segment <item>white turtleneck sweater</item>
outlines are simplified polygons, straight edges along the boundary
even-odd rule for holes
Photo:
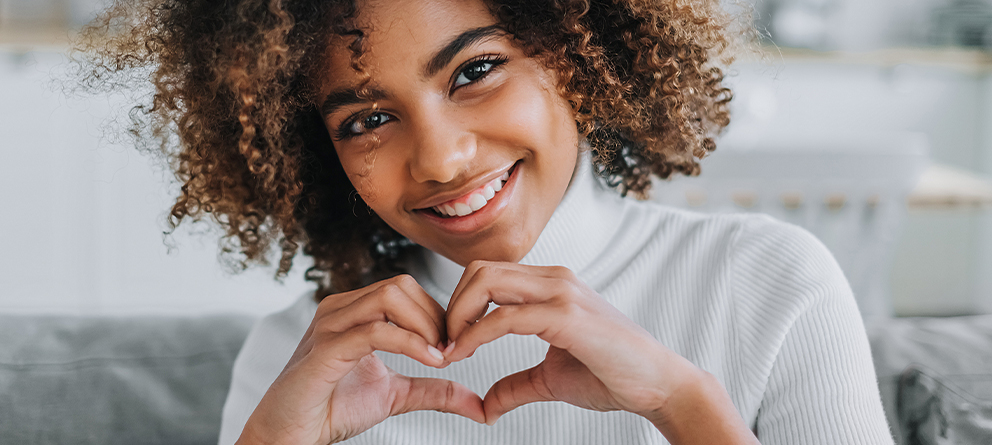
[[[704,215],[624,198],[599,183],[586,163],[576,174],[564,199],[522,264],[566,266],[606,300],[670,348],[719,379],[743,418],[755,430],[762,444],[889,444],[893,442],[883,413],[865,331],[847,280],[826,248],[805,230],[758,215]],[[668,444],[658,430],[645,419],[627,412],[592,412],[560,402],[543,402],[523,406],[503,416],[492,428],[455,415],[429,411],[415,412],[392,417],[344,443],[353,444]],[[308,293],[287,309],[261,319],[253,328],[235,362],[230,391],[223,412],[220,445],[233,444],[267,389],[285,366],[314,316],[317,305]],[[548,345],[535,336],[508,336],[481,347],[473,357],[438,370],[399,355],[377,352],[386,365],[404,375],[444,378],[462,383],[482,396],[501,377],[533,366],[543,360]],[[432,297],[445,308],[463,268],[439,255],[425,250],[409,271]]]

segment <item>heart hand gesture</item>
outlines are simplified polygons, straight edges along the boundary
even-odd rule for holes
[[[372,351],[379,350],[405,355],[428,366],[441,367],[446,363],[435,345],[441,345],[445,329],[444,310],[410,277],[405,275],[382,281],[361,289],[331,296],[322,301],[310,326],[286,367],[271,386],[248,421],[239,443],[265,443],[324,444],[337,442],[355,436],[391,416],[415,410],[434,410],[458,414],[479,422],[485,422],[481,398],[461,384],[439,379],[411,378],[396,373],[384,365]]]
[[[478,347],[508,334],[536,335],[550,344],[545,360],[534,367],[505,377],[491,387],[483,401],[487,424],[491,425],[502,415],[524,404],[540,401],[560,401],[584,408],[599,411],[624,410],[646,417],[672,444],[757,444],[757,439],[747,427],[724,388],[714,377],[663,345],[583,283],[568,269],[561,267],[540,267],[477,261],[469,265],[454,292],[447,311],[448,345],[444,352],[447,360],[454,362],[471,356]],[[490,301],[500,306],[487,314]]]
[[[550,344],[545,360],[533,368],[510,375],[495,383],[485,396],[484,405],[487,423],[492,424],[505,413],[524,404],[540,401],[561,401],[584,408],[601,411],[624,410],[650,417],[667,401],[668,391],[680,383],[681,370],[694,367],[686,360],[658,343],[651,335],[604,300],[565,267],[540,267],[477,261],[469,265],[454,292],[447,313],[448,338],[451,342],[444,352],[447,360],[454,362],[467,358],[480,346],[508,334],[536,335]],[[490,302],[500,306],[486,314]]]

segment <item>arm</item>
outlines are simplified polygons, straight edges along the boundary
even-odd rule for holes
[[[854,300],[848,291],[840,294],[826,295],[801,314],[786,335],[772,369],[758,416],[757,429],[759,435],[766,444],[785,444],[789,443],[822,444],[840,443],[853,444],[893,444],[882,407],[867,338]]]
[[[841,269],[825,246],[805,230],[766,218],[750,218],[734,247],[734,301],[742,342],[767,346],[752,349],[748,358],[756,378],[764,382],[761,401],[756,420],[756,433],[764,444],[891,444],[892,440],[882,409],[866,334],[854,297]]]
[[[687,371],[688,377],[681,387],[671,395],[663,407],[654,415],[646,416],[672,444],[757,444],[758,440],[748,428],[736,409],[727,392],[716,378],[704,371],[696,368]]]
[[[583,408],[601,411],[624,410],[648,418],[672,444],[753,444],[757,441],[737,411],[728,394],[716,379],[662,344],[580,281],[569,270],[559,267],[543,267],[477,261],[470,264],[453,294],[447,314],[448,335],[452,342],[445,351],[446,359],[453,362],[467,358],[481,345],[508,334],[536,335],[550,344],[544,361],[532,368],[505,377],[490,388],[483,401],[487,423],[492,424],[504,414],[524,404],[540,401],[561,401]],[[486,314],[489,301],[501,306]]]

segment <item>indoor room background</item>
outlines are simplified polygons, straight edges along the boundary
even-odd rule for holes
[[[867,318],[895,315],[956,315],[992,313],[992,149],[992,3],[978,0],[761,0],[753,4],[753,20],[760,34],[755,51],[741,56],[728,71],[727,83],[734,89],[733,120],[711,158],[703,161],[703,177],[657,183],[658,200],[704,211],[764,211],[811,229],[830,247],[849,276]],[[300,257],[282,284],[273,280],[274,268],[258,268],[235,275],[217,259],[217,232],[209,225],[184,225],[166,237],[166,215],[178,187],[156,161],[136,151],[127,135],[119,131],[133,99],[144,91],[119,91],[98,96],[73,93],[66,38],[94,15],[100,0],[0,0],[0,187],[4,190],[0,210],[0,312],[86,314],[242,312],[258,316],[287,306],[310,288],[301,277],[309,263]],[[776,183],[770,178],[793,175],[791,181]]]

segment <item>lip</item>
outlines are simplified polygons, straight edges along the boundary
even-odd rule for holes
[[[416,210],[416,214],[424,218],[430,223],[453,235],[466,235],[474,233],[487,226],[496,220],[502,210],[508,206],[515,189],[516,179],[520,170],[520,162],[518,161],[506,169],[500,169],[495,176],[479,183],[483,184],[502,175],[507,170],[512,169],[511,173],[500,192],[495,195],[484,207],[468,215],[460,217],[443,217],[436,214],[430,207]],[[469,188],[460,195],[443,194],[438,196],[445,199],[437,202],[435,205],[455,199],[480,186],[476,184],[475,188]]]
[[[518,161],[514,162],[494,171],[494,172],[482,177],[457,189],[432,196],[428,199],[417,204],[414,207],[417,212],[426,210],[431,212],[431,208],[464,196],[469,193],[480,188],[486,184],[501,176],[509,170],[514,168]]]

